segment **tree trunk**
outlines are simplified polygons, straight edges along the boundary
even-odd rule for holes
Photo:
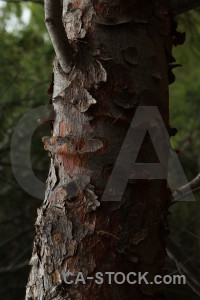
[[[101,286],[90,280],[86,280],[86,284],[68,285],[63,281],[69,271],[75,275],[82,271],[85,278],[99,272],[149,272],[149,280],[157,274],[163,274],[166,254],[165,243],[168,230],[167,219],[170,197],[166,180],[135,180],[128,183],[121,202],[100,202],[103,192],[124,140],[137,106],[157,106],[169,131],[169,100],[168,85],[174,79],[171,73],[173,59],[172,54],[172,46],[179,43],[180,36],[175,31],[173,19],[164,1],[143,0],[131,1],[114,0],[110,1],[99,0],[95,1],[87,0],[81,1],[63,0],[63,23],[74,54],[73,65],[69,73],[64,72],[58,60],[54,61],[54,74],[52,104],[56,116],[53,125],[52,138],[44,137],[45,148],[51,153],[51,163],[45,200],[38,214],[36,225],[36,234],[31,262],[31,271],[27,288],[26,299],[139,299],[163,299],[159,293],[160,286],[151,285],[109,284],[105,282]],[[155,162],[155,155],[150,138],[146,135],[138,160],[146,162]]]

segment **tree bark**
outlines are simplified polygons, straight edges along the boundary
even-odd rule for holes
[[[45,148],[51,153],[51,163],[47,185],[46,195],[43,205],[38,211],[38,217],[36,223],[36,234],[31,262],[31,270],[27,287],[26,299],[92,299],[163,299],[159,292],[160,287],[153,285],[110,285],[106,283],[98,285],[93,281],[86,281],[86,286],[81,283],[68,285],[64,281],[65,274],[71,272],[75,276],[82,271],[85,277],[92,276],[97,272],[149,272],[150,281],[156,274],[164,274],[166,250],[165,244],[168,231],[167,219],[170,197],[166,180],[135,180],[129,182],[121,202],[100,202],[105,187],[124,140],[131,121],[138,106],[157,106],[169,131],[169,100],[168,84],[174,80],[171,71],[174,60],[172,54],[172,46],[179,43],[180,37],[176,32],[175,24],[165,1],[151,1],[147,0],[127,1],[114,0],[110,1],[95,1],[87,0],[81,1],[63,0],[63,22],[67,36],[75,54],[71,71],[67,75],[62,69],[57,59],[54,63],[54,74],[52,102],[56,117],[53,124],[52,137],[43,138]],[[155,152],[147,135],[138,158],[145,162],[155,162]]]

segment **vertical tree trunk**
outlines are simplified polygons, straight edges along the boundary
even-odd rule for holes
[[[158,287],[154,285],[110,285],[106,283],[98,285],[93,281],[86,281],[86,286],[81,283],[68,285],[64,281],[65,274],[70,271],[75,276],[82,271],[85,277],[92,276],[97,272],[149,272],[149,279],[158,274],[163,274],[166,253],[165,248],[165,240],[167,233],[167,216],[170,199],[166,180],[137,180],[129,182],[121,202],[99,202],[125,137],[131,121],[138,106],[158,106],[166,126],[169,130],[169,119],[168,82],[172,80],[169,64],[173,63],[172,50],[173,42],[177,43],[176,32],[173,28],[173,20],[164,1],[143,0],[133,1],[112,0],[108,1],[100,0],[96,1],[88,0],[81,1],[63,0],[63,23],[69,40],[75,54],[71,71],[65,74],[58,61],[54,61],[54,79],[52,101],[56,117],[53,126],[53,136],[44,138],[45,147],[51,154],[51,163],[45,200],[38,214],[36,225],[36,234],[31,262],[32,267],[27,288],[26,299],[143,299],[160,299]],[[147,136],[140,153],[142,161],[155,161],[150,139]]]

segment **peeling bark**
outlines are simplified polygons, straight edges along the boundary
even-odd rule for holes
[[[100,202],[100,200],[136,109],[140,105],[158,106],[167,128],[169,128],[168,72],[173,61],[172,50],[177,34],[174,22],[165,1],[153,1],[145,0],[124,2],[120,0],[110,1],[99,0],[95,1],[87,0],[82,1],[63,0],[63,22],[66,33],[75,54],[71,72],[65,72],[57,59],[54,64],[54,83],[52,101],[56,117],[53,126],[52,137],[43,137],[45,148],[51,155],[51,164],[47,184],[46,196],[43,205],[38,211],[36,226],[36,233],[32,258],[30,263],[32,267],[27,288],[26,299],[55,299],[110,299],[162,299],[159,293],[160,287],[153,285],[98,285],[93,282],[69,286],[64,283],[64,277],[67,272],[72,272],[75,276],[82,271],[85,277],[92,276],[97,272],[148,272],[151,280],[155,274],[163,274],[166,253],[165,242],[168,231],[167,219],[170,197],[166,180],[137,181],[129,182],[121,202]],[[154,150],[151,146],[151,142],[148,137],[140,153],[147,161],[154,158]]]

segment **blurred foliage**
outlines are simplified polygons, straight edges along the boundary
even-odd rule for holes
[[[30,259],[34,232],[33,226],[36,216],[36,211],[41,202],[25,193],[17,183],[13,175],[9,156],[10,140],[14,128],[22,116],[33,108],[44,104],[48,104],[49,98],[47,91],[51,81],[52,65],[54,54],[44,23],[43,5],[30,3],[6,4],[0,1],[1,8],[0,15],[0,35],[1,39],[0,50],[0,117],[1,121],[0,134],[0,246],[0,299],[19,300],[24,299],[25,287],[29,271],[26,262]],[[200,125],[200,50],[199,46],[200,34],[200,21],[198,12],[192,12],[179,17],[180,30],[187,32],[187,40],[184,46],[173,49],[176,60],[184,66],[175,70],[177,81],[170,88],[170,100],[171,126],[178,128],[178,134],[172,140],[173,147],[181,152],[179,156],[188,179],[192,179],[200,170],[200,133],[199,129]],[[199,216],[200,208],[200,200],[197,194],[195,203],[184,202],[174,206],[171,210],[170,225],[172,237],[182,246],[191,261],[198,263],[200,244]],[[49,163],[48,155],[44,152],[41,137],[50,134],[50,127],[38,126],[33,138],[31,157],[35,172],[40,179],[46,181]],[[199,299],[188,287],[168,287],[169,299],[176,299],[178,295],[183,299]],[[172,265],[172,272],[178,271],[176,267]],[[30,15],[30,21],[25,19]]]
[[[0,28],[0,36],[1,40],[0,49],[0,118],[1,122],[0,133],[0,235],[0,299],[24,299],[25,287],[27,281],[29,270],[26,262],[30,259],[34,235],[34,230],[33,225],[35,221],[37,208],[41,205],[40,200],[35,199],[24,192],[18,184],[13,176],[9,152],[11,135],[15,126],[22,116],[32,108],[37,107],[43,104],[47,105],[49,101],[49,96],[47,93],[51,80],[52,66],[54,55],[43,20],[44,14],[42,5],[34,4],[8,4],[1,7]],[[33,137],[31,153],[31,158],[34,167],[34,171],[41,180],[45,182],[48,173],[49,159],[43,148],[41,137],[50,134],[50,126],[39,126]],[[31,14],[29,24],[25,25],[22,19],[24,9]],[[16,18],[18,22],[16,27]]]
[[[170,86],[170,120],[171,126],[177,128],[178,132],[176,136],[171,139],[173,148],[178,151],[180,160],[188,180],[192,180],[200,171],[200,82],[200,11],[193,11],[182,15],[178,19],[179,27],[180,31],[186,31],[186,41],[184,45],[174,49],[174,55],[177,61],[182,67],[175,69],[176,80],[174,84]],[[179,204],[173,206],[171,210],[170,225],[171,234],[174,240],[178,243],[188,256],[188,261],[200,267],[200,220],[199,216],[200,212],[200,193],[195,194],[196,201],[191,203],[189,197]],[[190,290],[184,287],[173,286],[169,298],[181,297],[183,299],[189,299],[196,300],[200,298]]]
[[[179,21],[180,29],[187,31],[187,38],[184,46],[174,49],[174,54],[177,60],[182,66],[181,68],[175,70],[176,78],[176,82],[171,86],[170,90],[171,94],[170,99],[170,110],[171,120],[174,126],[178,129],[178,133],[176,137],[172,139],[173,146],[184,153],[184,159],[189,161],[189,163],[186,167],[187,174],[189,174],[190,179],[199,171],[200,161],[199,153],[200,145],[200,135],[199,131],[200,125],[200,96],[199,92],[200,82],[200,50],[199,46],[200,40],[200,22],[199,13],[192,12],[182,16]]]

